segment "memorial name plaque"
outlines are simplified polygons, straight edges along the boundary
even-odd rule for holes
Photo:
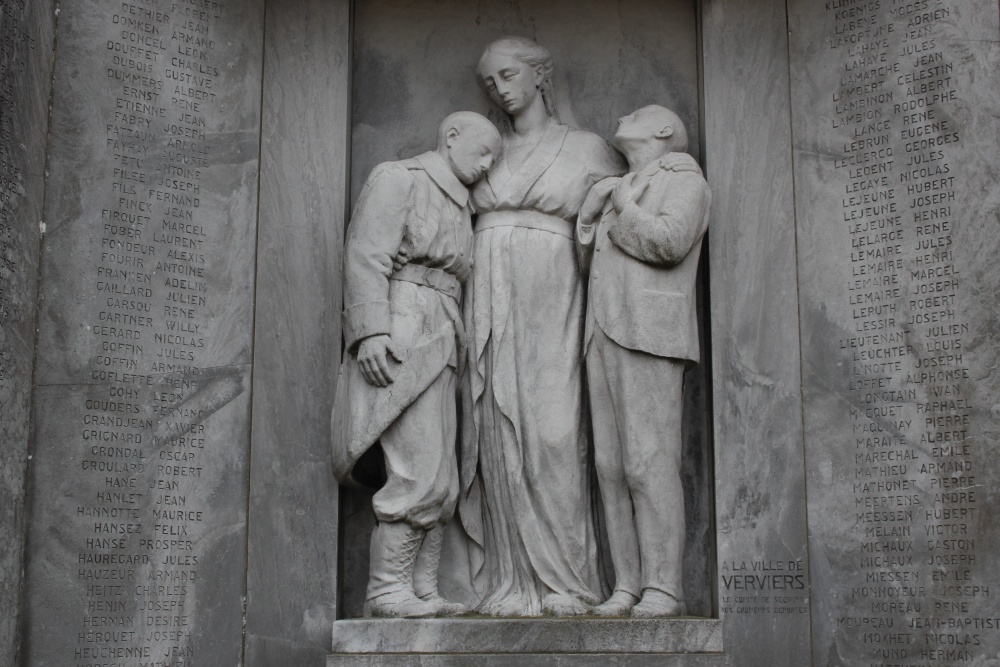
[[[32,475],[33,517],[29,533],[26,645],[27,664],[140,666],[238,664],[242,648],[241,602],[245,586],[250,364],[251,360],[260,85],[262,3],[192,1],[62,2],[55,70],[41,296],[40,332],[35,400],[36,439]]]
[[[812,587],[814,594],[813,660],[816,665],[977,665],[1000,654],[1000,606],[996,485],[1000,402],[997,368],[998,300],[997,165],[997,9],[995,4],[938,0],[790,2],[793,128],[795,153]]]

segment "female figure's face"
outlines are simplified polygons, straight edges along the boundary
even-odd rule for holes
[[[541,83],[541,75],[534,67],[522,62],[513,56],[501,52],[489,51],[480,62],[479,74],[492,101],[510,115],[516,115],[531,105],[539,95],[539,87]]]

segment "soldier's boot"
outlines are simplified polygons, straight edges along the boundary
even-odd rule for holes
[[[437,605],[418,598],[413,589],[413,572],[415,561],[426,531],[412,527],[404,521],[394,522],[381,522],[373,531],[370,554],[370,578],[363,612],[366,617],[428,618],[437,615]]]
[[[467,609],[464,605],[444,599],[438,591],[438,571],[444,532],[444,528],[439,525],[428,532],[418,553],[413,576],[414,590],[418,598],[436,606],[436,616],[453,616],[465,613]]]

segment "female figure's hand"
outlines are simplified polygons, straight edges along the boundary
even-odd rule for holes
[[[396,255],[392,258],[393,271],[397,272],[403,268],[410,261],[410,250],[404,245],[399,248]]]
[[[581,208],[578,218],[579,225],[591,225],[598,221],[609,196],[621,180],[619,177],[609,177],[602,180],[592,187],[587,196]]]

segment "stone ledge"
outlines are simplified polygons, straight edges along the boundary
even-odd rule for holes
[[[719,653],[683,654],[520,654],[450,654],[381,654],[353,655],[339,654],[327,656],[326,667],[610,667],[730,667],[727,656]]]
[[[333,628],[333,653],[342,655],[377,654],[514,654],[547,653],[597,654],[599,653],[654,654],[720,653],[723,649],[721,620],[716,619],[575,619],[569,618],[465,619],[353,619],[335,621]]]

